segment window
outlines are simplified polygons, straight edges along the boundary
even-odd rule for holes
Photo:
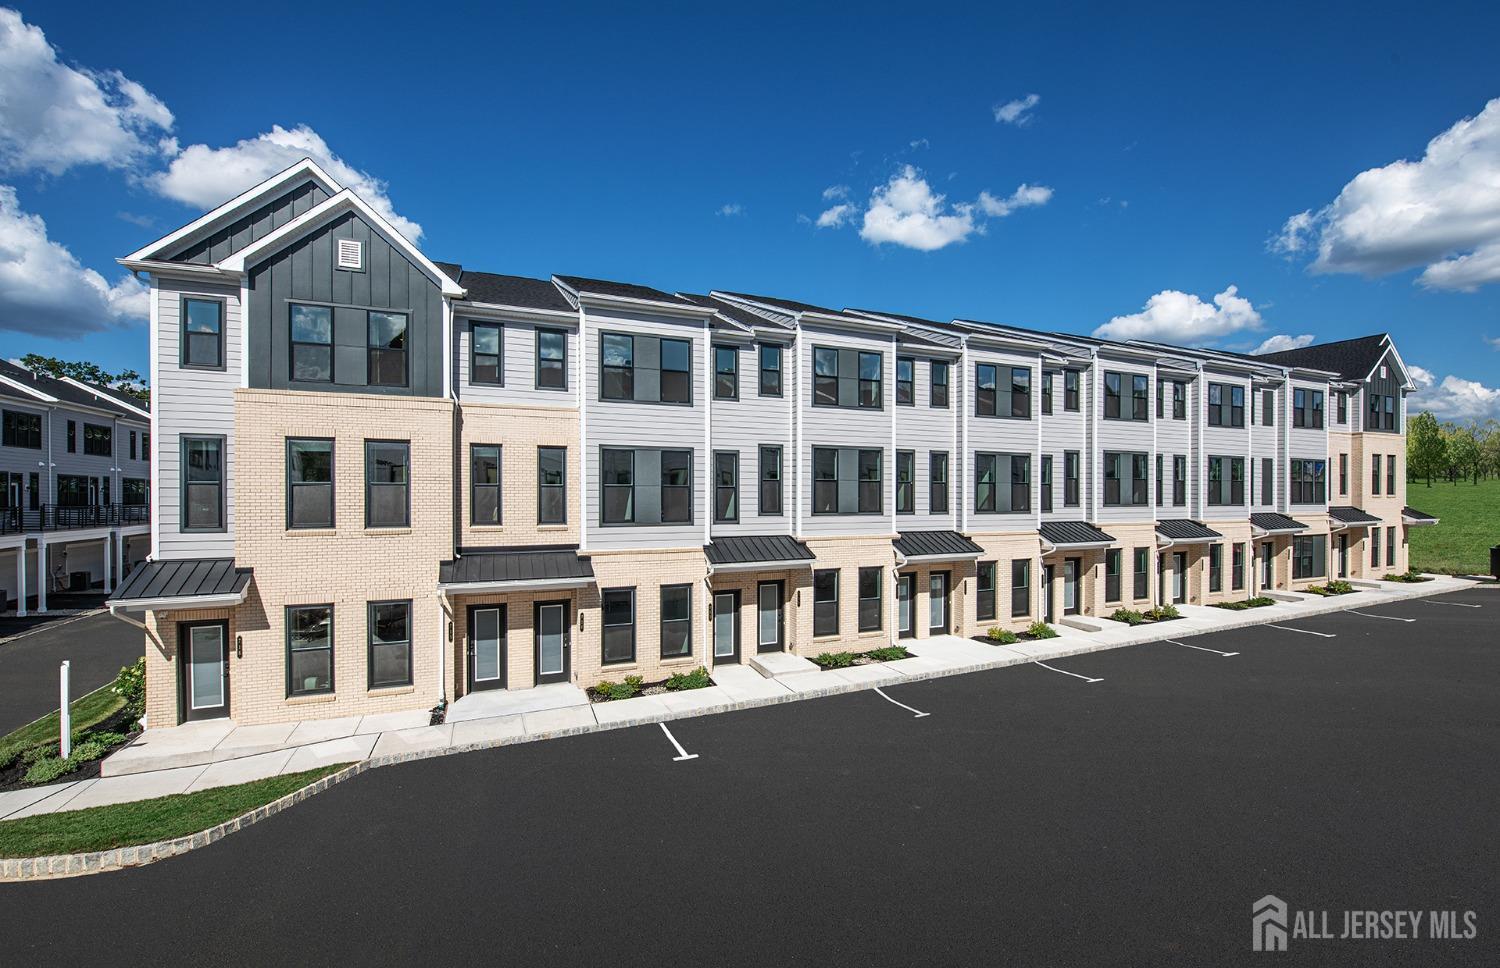
[[[759,349],[759,392],[760,396],[779,397],[783,396],[782,371],[782,346],[773,344],[762,344]]]
[[[1173,455],[1173,478],[1172,483],[1173,491],[1172,506],[1182,507],[1186,505],[1187,487],[1187,459],[1185,455]]]
[[[1210,383],[1208,387],[1208,424],[1212,426],[1237,428],[1245,426],[1244,404],[1245,400],[1245,389],[1243,385],[1232,385],[1216,383]]]
[[[1209,456],[1208,461],[1208,477],[1207,504],[1211,506],[1226,506],[1243,505],[1245,500],[1245,458],[1239,457]]]
[[[949,407],[949,363],[945,361],[931,361],[929,365],[930,382],[929,393],[929,407],[945,409]]]
[[[1293,394],[1293,426],[1297,428],[1322,429],[1324,425],[1324,392],[1297,388]]]
[[[840,358],[840,352],[835,349],[818,347],[814,349],[814,405],[840,406],[839,378],[838,374]]]
[[[41,449],[41,415],[19,411],[5,410],[3,414],[3,446],[32,449]]]
[[[1064,506],[1072,507],[1080,505],[1080,451],[1064,451]]]
[[[85,423],[83,437],[83,450],[86,455],[109,457],[113,454],[112,441],[112,428],[108,426]]]
[[[1148,407],[1149,379],[1144,375],[1134,375],[1132,379],[1132,393],[1131,398],[1132,402],[1131,419],[1138,421],[1145,421],[1149,420]]]
[[[1339,391],[1336,398],[1337,404],[1337,422],[1342,425],[1348,423],[1348,396],[1346,392]]]
[[[537,449],[538,475],[538,525],[557,525],[566,523],[566,448],[542,446]]]
[[[87,476],[66,474],[59,474],[56,481],[57,503],[64,507],[81,507],[90,505],[90,483],[96,479]]]
[[[813,514],[880,514],[883,509],[883,451],[873,449],[827,448],[814,447],[813,452]]]
[[[602,520],[605,524],[634,522],[635,514],[634,489],[634,464],[635,452],[627,450],[604,450],[601,456],[601,476],[603,491]]]
[[[1155,504],[1159,507],[1164,505],[1164,455],[1158,454],[1155,458]]]
[[[1106,602],[1112,603],[1120,601],[1121,596],[1122,549],[1107,549],[1105,553],[1105,596]]]
[[[1271,389],[1264,389],[1261,393],[1262,398],[1261,407],[1261,425],[1269,427],[1275,425],[1275,391]]]
[[[738,373],[738,351],[735,347],[716,344],[713,348],[715,365],[714,388],[714,399],[737,400],[739,396]]]
[[[133,461],[137,459],[137,431],[131,430],[128,434],[128,458]]]
[[[691,346],[689,341],[614,333],[601,333],[601,399],[651,403],[691,404]],[[737,396],[737,373],[735,373],[735,390]]]
[[[1121,419],[1121,388],[1122,374],[1115,372],[1105,372],[1104,377],[1103,417],[1107,419]]]
[[[68,453],[77,453],[77,426],[75,420],[66,420],[66,449]]]
[[[1164,396],[1165,386],[1167,381],[1158,379],[1156,386],[1157,391],[1156,396],[1156,417],[1159,421],[1164,418]]]
[[[634,338],[625,334],[603,333],[601,337],[601,398],[605,400],[634,400]]]
[[[286,442],[287,480],[287,529],[330,528],[334,527],[334,442],[330,439],[309,439],[289,438]]]
[[[858,455],[858,512],[862,514],[878,514],[883,512],[883,452],[876,450],[859,450]]]
[[[368,605],[368,670],[369,688],[374,689],[408,685],[412,684],[411,641],[411,601],[373,602]]]
[[[759,494],[758,511],[759,515],[776,516],[783,514],[782,477],[782,448],[778,446],[760,446],[759,451]]]
[[[408,527],[410,522],[409,464],[410,460],[410,444],[404,441],[382,441],[374,440],[365,442],[366,486],[365,528]]]
[[[1386,496],[1395,496],[1396,486],[1396,454],[1386,454]]]
[[[128,506],[143,506],[147,504],[148,484],[147,479],[133,478],[123,478],[122,483],[122,502]]]
[[[1381,455],[1377,454],[1371,454],[1371,494],[1374,496],[1379,496],[1381,492],[1380,486],[1381,470]]]
[[[692,450],[672,450],[601,448],[602,521],[606,524],[630,524],[647,525],[692,522]]]
[[[1370,567],[1377,568],[1380,564],[1380,551],[1381,535],[1379,527],[1369,529],[1370,559]]]
[[[1146,505],[1148,501],[1148,455],[1143,453],[1105,452],[1103,456],[1104,472],[1104,505],[1109,506],[1127,506]],[[1130,474],[1129,485],[1125,485],[1124,476],[1126,472]]]
[[[975,513],[1021,513],[1030,511],[1030,455],[1012,454],[978,453],[976,457]]]
[[[1221,592],[1223,584],[1223,545],[1215,543],[1209,546],[1209,589],[1211,593]]]
[[[714,468],[715,472],[714,487],[715,506],[714,513],[716,522],[735,522],[739,521],[738,500],[738,452],[732,451],[726,452],[720,451],[714,453]]]
[[[331,693],[334,687],[332,655],[333,647],[333,607],[329,605],[290,606],[285,609],[286,646],[287,650],[287,696],[291,696]]]
[[[814,347],[814,405],[869,409],[882,409],[882,381],[883,353],[821,347]]]
[[[1264,506],[1270,506],[1274,504],[1274,458],[1266,457],[1261,459],[1261,499],[1260,503]]]
[[[914,378],[915,362],[912,358],[898,357],[896,361],[896,405],[914,406],[915,395],[914,390]]]
[[[1003,387],[999,381],[1006,378],[1006,371],[992,364],[976,364],[976,415],[983,416],[1029,419],[1031,415],[1030,390],[1031,370],[1023,367],[1008,367],[1008,381]]]
[[[632,663],[635,659],[636,634],[635,588],[615,588],[601,590],[602,664]]]
[[[882,628],[882,584],[883,568],[878,567],[863,567],[858,570],[858,628],[860,632],[877,631]]]
[[[1017,559],[1012,561],[1011,604],[1011,611],[1012,617],[1023,617],[1029,615],[1030,611],[1029,579],[1030,571],[1030,561],[1026,559]]]
[[[537,389],[558,390],[566,390],[568,386],[566,369],[567,361],[567,335],[564,331],[538,328],[536,332],[536,367],[535,384]]]
[[[224,336],[223,332],[224,302],[216,299],[184,297],[181,304],[182,324],[182,340],[180,366],[219,369],[224,368]]]
[[[1041,511],[1046,513],[1053,511],[1052,455],[1042,455],[1040,473]]]
[[[1186,383],[1179,381],[1172,381],[1172,417],[1176,420],[1186,420]]]
[[[813,633],[815,637],[838,635],[839,628],[839,571],[836,569],[814,570],[813,579],[813,596],[814,600]]]
[[[471,510],[471,524],[478,526],[499,526],[502,522],[501,481],[501,460],[502,448],[498,445],[473,444],[471,448],[470,476],[471,488],[470,502]]]
[[[503,329],[500,323],[470,322],[470,366],[469,383],[483,385],[503,385],[504,380],[503,363]]]
[[[289,354],[290,380],[296,382],[333,382],[333,309],[326,306],[299,305],[294,303],[289,306],[289,327],[290,349]]]
[[[1394,567],[1396,563],[1396,529],[1393,525],[1386,528],[1386,563],[1387,567]]]
[[[976,621],[993,621],[996,616],[996,592],[997,564],[993,561],[982,561],[977,563],[976,600]]]
[[[1133,548],[1133,598],[1140,600],[1149,598],[1149,549],[1144,547]]]
[[[1301,579],[1323,577],[1326,569],[1326,543],[1323,535],[1295,537],[1293,548],[1293,579]]]
[[[1291,459],[1290,464],[1290,489],[1289,502],[1295,504],[1320,504],[1326,501],[1326,462],[1322,460],[1300,459]]]
[[[915,513],[915,451],[897,451],[896,456],[896,513]]]
[[[1078,371],[1064,371],[1064,411],[1075,412],[1080,411],[1080,375]]]
[[[182,441],[182,465],[184,469],[184,481],[181,514],[181,531],[223,531],[225,526],[223,452],[225,438],[183,436]]]
[[[929,514],[946,514],[949,510],[949,481],[948,477],[949,457],[948,452],[934,451],[929,454]]]
[[[1240,543],[1235,543],[1232,547],[1232,559],[1231,578],[1232,590],[1239,591],[1245,589],[1245,550],[1246,546]]]
[[[692,609],[693,587],[690,583],[661,586],[660,629],[661,657],[665,659],[692,655]]]
[[[407,315],[400,313],[369,311],[368,316],[368,346],[367,383],[372,386],[407,386]]]
[[[1348,489],[1349,454],[1345,453],[1339,454],[1339,494],[1347,497]]]

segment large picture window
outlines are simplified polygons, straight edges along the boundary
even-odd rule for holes
[[[407,385],[407,335],[408,319],[406,314],[371,310],[368,314],[368,348],[367,381],[369,386],[403,387]]]
[[[1298,388],[1293,391],[1293,427],[1298,428],[1322,429],[1324,425],[1324,393],[1321,391]]]
[[[647,525],[692,523],[692,450],[674,450],[601,448],[602,520],[604,524],[626,524]]]
[[[289,322],[290,350],[289,354],[290,380],[297,382],[332,382],[334,373],[333,328],[333,311],[331,307],[294,304],[289,305]]]
[[[471,524],[478,526],[499,526],[502,522],[501,477],[501,463],[502,449],[500,445],[474,444],[471,448],[470,473],[470,494]]]
[[[4,410],[3,418],[3,446],[30,449],[41,449],[41,415],[22,411]]]
[[[813,633],[815,637],[838,635],[839,629],[839,571],[836,569],[814,570],[813,577],[813,598],[814,602]]]
[[[1021,513],[1030,511],[1030,456],[1021,454],[976,453],[976,467],[974,505],[975,513]]]
[[[365,526],[369,528],[407,527],[410,523],[410,447],[409,442],[372,440],[365,443],[366,493]]]
[[[538,525],[560,525],[566,523],[566,447],[540,446],[537,451],[538,473]]]
[[[334,442],[330,439],[291,438],[287,440],[287,529],[330,528],[334,527]]]
[[[1144,453],[1105,452],[1103,456],[1104,470],[1104,502],[1106,506],[1140,506],[1149,503],[1148,486],[1148,455]]]
[[[649,403],[691,404],[691,345],[688,340],[616,333],[601,333],[601,368],[600,399]]]
[[[1291,459],[1290,464],[1290,504],[1320,504],[1326,501],[1326,461],[1318,459]]]
[[[374,689],[412,685],[411,631],[412,603],[408,601],[371,602],[368,607],[368,674],[369,688]]]
[[[1243,385],[1233,384],[1209,383],[1208,388],[1208,407],[1207,414],[1209,426],[1222,427],[1241,428],[1245,426],[1245,389]]]
[[[287,606],[285,613],[287,660],[287,696],[293,696],[329,693],[334,691],[333,660],[333,605]]]
[[[980,363],[975,367],[975,385],[976,415],[981,416],[1026,419],[1031,417],[1031,369],[1023,367],[1000,367],[996,365]]]
[[[1324,577],[1326,570],[1326,540],[1323,535],[1294,537],[1293,546],[1293,579],[1303,579]]]
[[[875,449],[830,448],[814,447],[813,452],[813,514],[879,514],[883,512],[883,451]]]
[[[831,406],[861,409],[882,409],[883,353],[816,346],[813,351],[814,381],[813,406]]]
[[[180,528],[184,531],[221,531],[225,529],[224,471],[223,456],[225,443],[223,437],[205,437],[183,436],[182,441],[183,492]]]
[[[1245,500],[1245,457],[1209,456],[1208,462],[1207,504],[1213,506],[1232,506],[1243,505]]]
[[[109,457],[113,455],[112,440],[112,430],[110,426],[85,423],[83,429],[83,453],[92,456]]]

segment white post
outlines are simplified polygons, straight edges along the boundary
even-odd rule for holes
[[[69,660],[64,660],[60,667],[60,758],[67,759],[71,752],[70,681],[70,664]]]
[[[106,536],[103,540],[103,587],[106,594],[113,592],[112,577],[113,555],[113,543],[110,536]]]

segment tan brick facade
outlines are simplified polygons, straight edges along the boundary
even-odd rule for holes
[[[578,505],[579,445],[579,422],[577,410],[539,407],[486,405],[464,402],[459,409],[461,449],[458,456],[460,540],[462,546],[513,546],[578,544],[582,514]],[[476,526],[472,519],[471,496],[471,447],[476,444],[501,446],[501,525],[497,526]],[[567,447],[566,523],[561,525],[538,524],[538,447]]]

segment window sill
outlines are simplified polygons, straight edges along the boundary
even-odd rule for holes
[[[363,529],[365,534],[371,536],[394,536],[411,535],[415,531],[409,527],[368,527]]]
[[[336,692],[330,692],[311,695],[288,696],[285,701],[285,705],[309,705],[335,702],[338,698]]]
[[[564,522],[559,524],[553,524],[537,525],[537,531],[563,531],[568,530],[570,526]]]
[[[414,684],[407,685],[393,686],[371,688],[366,691],[368,696],[377,698],[381,697],[405,695],[416,692]]]
[[[327,537],[334,536],[338,533],[336,528],[292,528],[285,531],[286,536],[291,537]]]

